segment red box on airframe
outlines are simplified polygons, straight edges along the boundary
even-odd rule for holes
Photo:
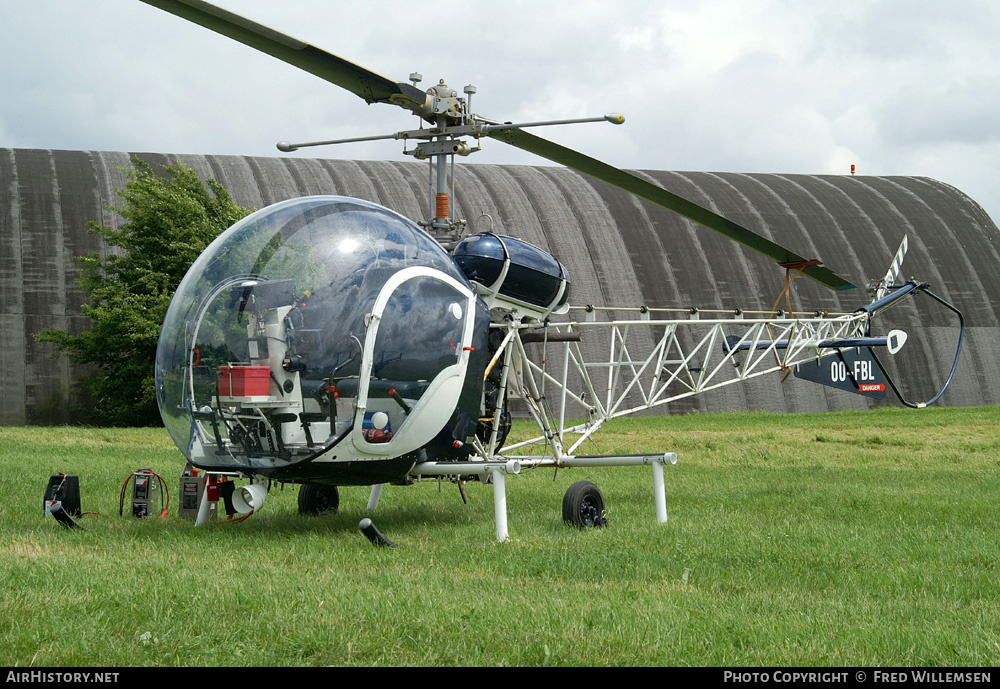
[[[270,387],[270,366],[259,366],[249,365],[239,366],[225,365],[218,367],[219,395],[225,397],[237,397],[268,396]]]

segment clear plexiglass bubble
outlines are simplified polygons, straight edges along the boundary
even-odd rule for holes
[[[474,298],[462,273],[437,242],[406,218],[372,203],[335,196],[316,196],[281,202],[248,216],[218,237],[195,262],[176,292],[164,322],[156,358],[157,397],[163,421],[178,447],[195,464],[205,467],[271,466],[315,454],[356,432],[356,444],[374,447],[399,437],[413,410],[444,372],[455,369],[471,329],[468,318]],[[374,309],[378,319],[377,336],[367,339]],[[359,395],[373,400],[357,414]]]

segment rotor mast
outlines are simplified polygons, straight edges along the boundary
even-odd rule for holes
[[[468,98],[462,98],[441,79],[438,84],[427,90],[427,101],[424,107],[430,110],[438,135],[428,142],[418,144],[413,150],[403,152],[416,158],[429,160],[429,185],[432,194],[429,204],[428,220],[421,223],[444,247],[450,250],[461,236],[466,221],[452,218],[454,178],[454,158],[455,154],[466,156],[472,153],[473,149],[451,132],[452,125],[468,125],[471,120],[469,108],[472,94],[476,91],[475,86],[467,85],[464,90]],[[409,76],[414,86],[420,81],[420,74],[414,73]],[[452,169],[449,175],[449,162]]]

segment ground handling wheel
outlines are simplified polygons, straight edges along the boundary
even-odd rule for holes
[[[336,486],[311,483],[303,483],[300,489],[298,499],[298,510],[300,514],[315,516],[338,512],[339,504],[339,492]]]
[[[604,499],[600,491],[594,483],[587,481],[579,481],[570,486],[564,496],[563,503],[563,517],[564,521],[579,528],[590,527],[604,527],[607,523]]]

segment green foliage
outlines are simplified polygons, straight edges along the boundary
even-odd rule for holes
[[[85,381],[95,399],[95,412],[102,422],[117,426],[159,425],[154,386],[154,360],[160,328],[173,294],[188,268],[214,238],[249,212],[233,202],[228,191],[212,178],[202,182],[191,168],[179,163],[162,169],[167,174],[157,174],[149,164],[134,158],[125,188],[117,191],[121,205],[108,207],[125,220],[116,230],[89,222],[90,231],[103,237],[113,254],[103,257],[94,252],[78,258],[80,276],[77,282],[91,300],[81,311],[92,320],[92,328],[77,335],[64,331],[47,329],[35,336],[38,341],[55,344],[58,353],[72,358],[75,362],[94,365],[99,373]]]

